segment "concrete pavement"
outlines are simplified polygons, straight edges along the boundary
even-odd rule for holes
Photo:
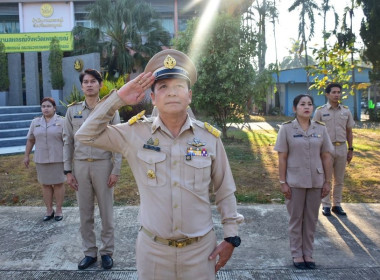
[[[242,245],[236,249],[232,258],[218,275],[218,279],[356,279],[380,279],[380,204],[343,204],[347,217],[332,216],[328,218],[320,215],[315,236],[314,257],[319,269],[298,271],[293,267],[290,254],[287,230],[288,216],[284,205],[270,204],[256,204],[254,205],[239,205],[238,211],[245,216],[245,222],[240,228],[240,235],[242,239]],[[45,211],[44,207],[0,207],[0,279],[137,279],[135,260],[135,242],[139,226],[137,221],[138,207],[134,206],[115,207],[115,239],[114,269],[105,272],[101,267],[100,261],[95,265],[84,271],[77,271],[77,264],[83,256],[79,231],[78,207],[64,207],[64,220],[60,222],[53,221],[43,222],[42,217]],[[222,240],[222,228],[219,215],[213,207],[213,214],[216,232],[219,240]],[[96,230],[99,241],[100,223],[98,212],[96,212]]]

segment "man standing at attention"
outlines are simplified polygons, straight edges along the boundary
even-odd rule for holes
[[[220,132],[208,124],[193,119],[188,116],[187,107],[191,103],[192,95],[191,87],[197,79],[196,69],[191,59],[181,52],[171,49],[162,51],[151,58],[143,73],[123,86],[119,91],[114,91],[98,104],[91,115],[75,136],[78,141],[95,147],[122,153],[127,158],[137,183],[140,195],[140,204],[139,221],[141,225],[137,240],[136,251],[136,260],[139,280],[163,279],[206,280],[215,279],[215,273],[228,262],[235,247],[239,246],[238,225],[244,218],[236,210],[235,185],[223,145],[219,137]],[[116,110],[124,105],[135,105],[145,98],[145,90],[150,88],[153,105],[158,108],[158,116],[147,119],[141,113],[121,125],[108,125],[110,119]],[[213,226],[209,190],[212,183],[217,208],[221,215],[225,239],[218,246]]]
[[[113,188],[119,178],[122,158],[121,154],[113,154],[110,152],[85,145],[75,140],[74,135],[87,118],[99,100],[99,91],[103,84],[101,74],[97,71],[93,69],[87,69],[79,76],[82,90],[85,96],[85,100],[81,102],[77,102],[69,106],[66,115],[63,134],[64,144],[64,172],[67,177],[67,183],[76,191],[80,214],[80,229],[85,256],[78,265],[78,269],[85,269],[97,261],[98,249],[96,245],[96,238],[94,230],[94,200],[96,195],[102,224],[101,238],[102,242],[102,246],[99,251],[102,261],[102,266],[105,270],[113,267],[114,237],[113,206]],[[116,110],[109,120],[110,124],[116,124],[120,123],[120,117]]]
[[[344,182],[344,176],[346,164],[351,162],[353,155],[353,134],[352,129],[355,124],[351,113],[348,107],[340,104],[342,87],[339,83],[331,83],[326,87],[325,91],[328,103],[322,106],[318,107],[314,115],[313,120],[317,121],[321,121],[325,123],[328,131],[328,133],[334,147],[334,151],[332,155],[333,165],[333,174],[334,182],[331,193],[332,195],[332,202],[331,204],[330,194],[322,199],[322,212],[324,216],[330,216],[332,211],[337,214],[345,216],[346,213],[341,206],[342,196],[342,190]]]

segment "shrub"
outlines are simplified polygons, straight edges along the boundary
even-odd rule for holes
[[[63,89],[64,83],[64,81],[62,73],[62,63],[63,53],[61,49],[59,44],[59,40],[55,37],[51,40],[50,46],[49,65],[49,69],[51,73],[51,80],[52,88],[56,90],[58,90]]]

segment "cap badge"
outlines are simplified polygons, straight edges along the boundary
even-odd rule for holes
[[[164,66],[169,69],[173,69],[176,65],[176,60],[172,57],[169,55],[168,54],[164,61]]]

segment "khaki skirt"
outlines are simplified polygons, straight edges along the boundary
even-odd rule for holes
[[[45,185],[61,184],[62,183],[66,181],[66,177],[63,172],[64,171],[64,167],[63,163],[47,163],[43,164],[39,163],[35,163],[37,172],[37,178],[39,183]]]

